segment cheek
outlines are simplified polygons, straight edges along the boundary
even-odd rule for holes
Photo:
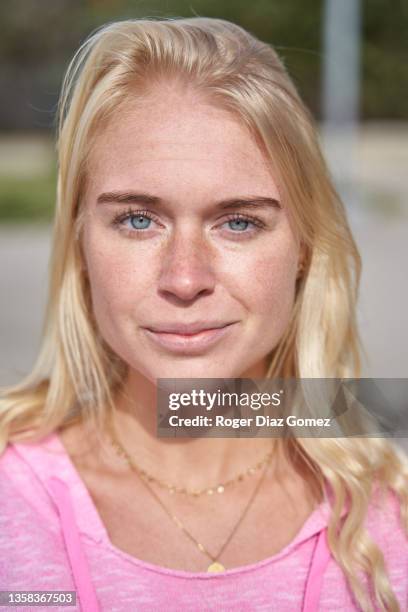
[[[149,276],[146,272],[146,262],[141,263],[139,258],[135,258],[135,255],[120,249],[115,245],[110,245],[107,241],[93,240],[90,236],[85,251],[87,268],[91,291],[93,311],[97,322],[101,329],[116,328],[122,322],[131,316],[142,302],[149,286]],[[100,244],[105,244],[102,249]]]
[[[287,320],[294,303],[298,258],[298,249],[291,236],[284,233],[280,236],[275,236],[272,242],[251,256],[235,262],[235,275],[244,295],[246,295],[248,307],[254,314],[267,317],[273,316],[275,321],[280,318]]]
[[[282,257],[282,252],[278,255],[272,254],[268,257],[263,257],[258,260],[252,277],[249,307],[252,315],[252,330],[258,339],[258,350],[262,352],[268,352],[275,347],[289,325],[294,305],[296,284],[297,262],[292,252],[286,252],[286,258]]]
[[[285,260],[280,256],[266,258],[262,258],[257,264],[253,277],[253,294],[257,304],[257,309],[260,314],[274,313],[281,312],[282,314],[287,312],[293,304],[295,292],[296,270],[296,262],[289,253]]]

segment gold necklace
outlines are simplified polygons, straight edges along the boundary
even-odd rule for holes
[[[189,489],[185,487],[180,487],[161,480],[148,473],[145,469],[140,468],[132,458],[134,468],[143,479],[150,483],[154,483],[160,487],[168,490],[170,494],[177,493],[194,497],[198,497],[204,494],[211,495],[215,493],[222,494],[228,487],[237,482],[242,482],[246,477],[254,475],[259,469],[269,461],[273,454],[272,450],[266,454],[264,458],[254,465],[249,467],[238,475],[228,480],[211,487],[200,489]],[[120,449],[116,450],[120,453]]]
[[[272,452],[269,452],[268,458],[265,462],[263,471],[261,477],[256,486],[243,512],[236,523],[228,537],[216,555],[212,555],[186,528],[180,519],[167,509],[162,501],[144,478],[139,478],[149,492],[159,504],[165,512],[181,530],[198,548],[202,552],[211,559],[211,564],[207,567],[207,572],[218,572],[225,571],[225,566],[218,561],[219,558],[237,530],[247,513],[255,498],[266,475],[267,467],[272,456]],[[135,466],[130,456],[119,442],[116,435],[114,428],[113,420],[111,419],[108,431],[110,435],[112,445],[119,456],[125,459],[130,468],[140,477],[138,468]]]

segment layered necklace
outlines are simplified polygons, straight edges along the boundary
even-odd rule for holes
[[[273,450],[270,450],[262,460],[230,479],[204,489],[189,489],[185,487],[180,487],[157,478],[140,468],[134,460],[120,443],[111,416],[108,432],[111,443],[117,455],[124,459],[132,471],[136,473],[145,487],[167,515],[196,547],[211,560],[206,572],[222,572],[226,569],[219,559],[251,507],[265,477],[267,469],[273,455]],[[223,494],[225,490],[233,484],[239,482],[261,470],[263,468],[261,476],[244,509],[228,536],[216,554],[211,554],[202,543],[197,540],[174,513],[166,507],[162,500],[156,493],[150,484],[153,483],[167,490],[171,494],[180,494],[195,497],[206,495],[212,495]]]

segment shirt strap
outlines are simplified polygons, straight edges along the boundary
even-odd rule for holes
[[[311,564],[307,581],[303,605],[302,612],[317,612],[320,598],[324,572],[330,559],[331,555],[327,540],[327,528],[325,528],[320,531],[314,550]]]
[[[88,563],[82,547],[68,488],[65,482],[54,476],[47,480],[54,501],[57,506],[69,561],[77,592],[81,609],[87,612],[100,612],[100,608],[92,582]]]

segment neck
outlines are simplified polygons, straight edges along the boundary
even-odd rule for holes
[[[211,438],[203,437],[197,438],[177,437],[167,438],[157,437],[157,386],[137,372],[131,371],[128,376],[125,383],[116,400],[116,410],[114,416],[115,431],[119,442],[137,465],[153,476],[177,485],[193,489],[199,489],[212,486],[231,478],[262,460],[274,446],[277,453],[279,445],[269,439],[261,438]],[[274,454],[272,462],[276,459]]]

